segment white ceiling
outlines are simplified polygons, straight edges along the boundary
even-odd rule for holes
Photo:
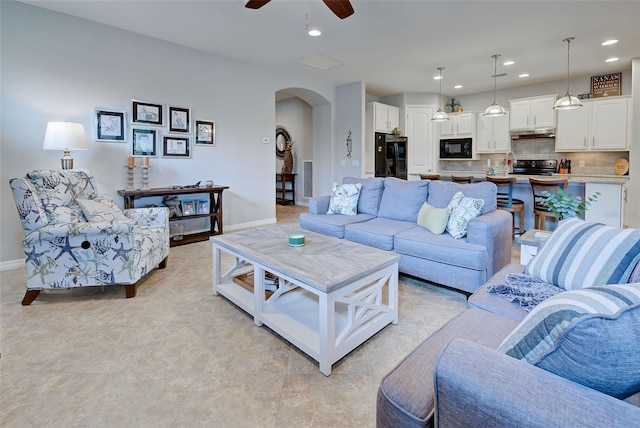
[[[566,75],[566,44],[561,41],[569,35],[577,38],[571,45],[571,76],[576,77],[630,70],[632,57],[640,57],[640,1],[450,1],[351,0],[356,13],[344,20],[336,18],[321,0],[273,0],[259,10],[246,9],[242,0],[167,0],[107,1],[103,0],[43,1],[24,0],[29,4],[76,16],[238,60],[277,72],[310,76],[338,85],[358,81],[366,81],[368,94],[379,96],[408,92],[438,92],[437,67],[444,66],[443,94],[460,95],[493,90],[493,53],[502,54],[497,71],[508,75],[497,80],[499,88],[564,79]],[[306,54],[320,54],[341,61],[343,65],[327,70],[319,70],[292,61]],[[309,25],[320,28],[324,34],[318,38],[306,36],[304,10],[308,11]],[[600,43],[612,38],[620,42],[607,48]],[[619,56],[619,62],[605,63],[605,58]],[[531,74],[526,80],[517,77],[522,71]],[[504,60],[516,61],[513,66],[502,66]],[[452,89],[455,84],[463,85],[462,89]]]

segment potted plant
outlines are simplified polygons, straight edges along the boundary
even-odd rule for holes
[[[541,194],[547,198],[543,203],[556,217],[560,221],[568,217],[580,216],[601,193],[597,192],[584,200],[579,196],[563,192],[565,191],[560,187],[554,195],[547,191],[543,191]]]

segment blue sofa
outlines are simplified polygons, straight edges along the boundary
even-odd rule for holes
[[[489,182],[463,184],[441,181],[407,181],[394,178],[361,178],[345,177],[342,184],[362,183],[356,215],[326,214],[329,206],[330,196],[317,197],[309,201],[309,212],[300,214],[299,224],[302,228],[386,250],[393,251],[401,255],[399,266],[400,272],[470,293],[474,292],[495,273],[510,262],[512,241],[511,228],[511,213],[497,209],[496,200],[497,186]],[[485,200],[480,215],[469,222],[467,236],[456,240],[447,232],[437,235],[416,224],[418,213],[425,201],[437,208],[446,208],[453,196],[459,190],[466,196]]]
[[[505,338],[516,328],[527,313],[517,305],[489,292],[484,285],[470,297],[467,308],[419,345],[382,379],[377,396],[377,428],[404,427],[525,427],[640,427],[640,394],[621,400],[504,354],[496,350]],[[487,282],[493,284],[503,283],[507,274],[523,272],[524,266],[510,263]],[[640,319],[637,306],[635,312],[636,320]]]

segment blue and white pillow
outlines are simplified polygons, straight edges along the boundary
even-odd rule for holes
[[[593,286],[628,282],[634,268],[640,259],[640,229],[622,229],[591,222],[586,222],[577,218],[570,218],[562,221],[547,241],[525,268],[525,273],[564,289],[569,290]]]
[[[517,359],[524,360],[536,366],[565,378],[618,398],[623,399],[640,392],[640,283],[616,284],[563,292],[551,297],[534,308],[502,343],[497,350]]]
[[[457,192],[452,199],[447,207],[449,213],[449,217],[446,228],[446,229],[454,239],[460,239],[466,235],[468,227],[468,222],[479,215],[484,204],[484,200],[475,198],[467,197],[461,192]]]
[[[107,194],[93,199],[77,199],[76,201],[81,208],[83,213],[89,222],[95,222],[130,221],[111,198]]]
[[[360,191],[362,187],[362,183],[348,184],[341,184],[334,183],[332,189],[329,206],[327,214],[339,214],[356,216],[357,212],[357,208]]]

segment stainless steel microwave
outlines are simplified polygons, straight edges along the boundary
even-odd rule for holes
[[[473,155],[472,144],[472,138],[452,138],[448,139],[440,139],[440,159],[472,159]]]

